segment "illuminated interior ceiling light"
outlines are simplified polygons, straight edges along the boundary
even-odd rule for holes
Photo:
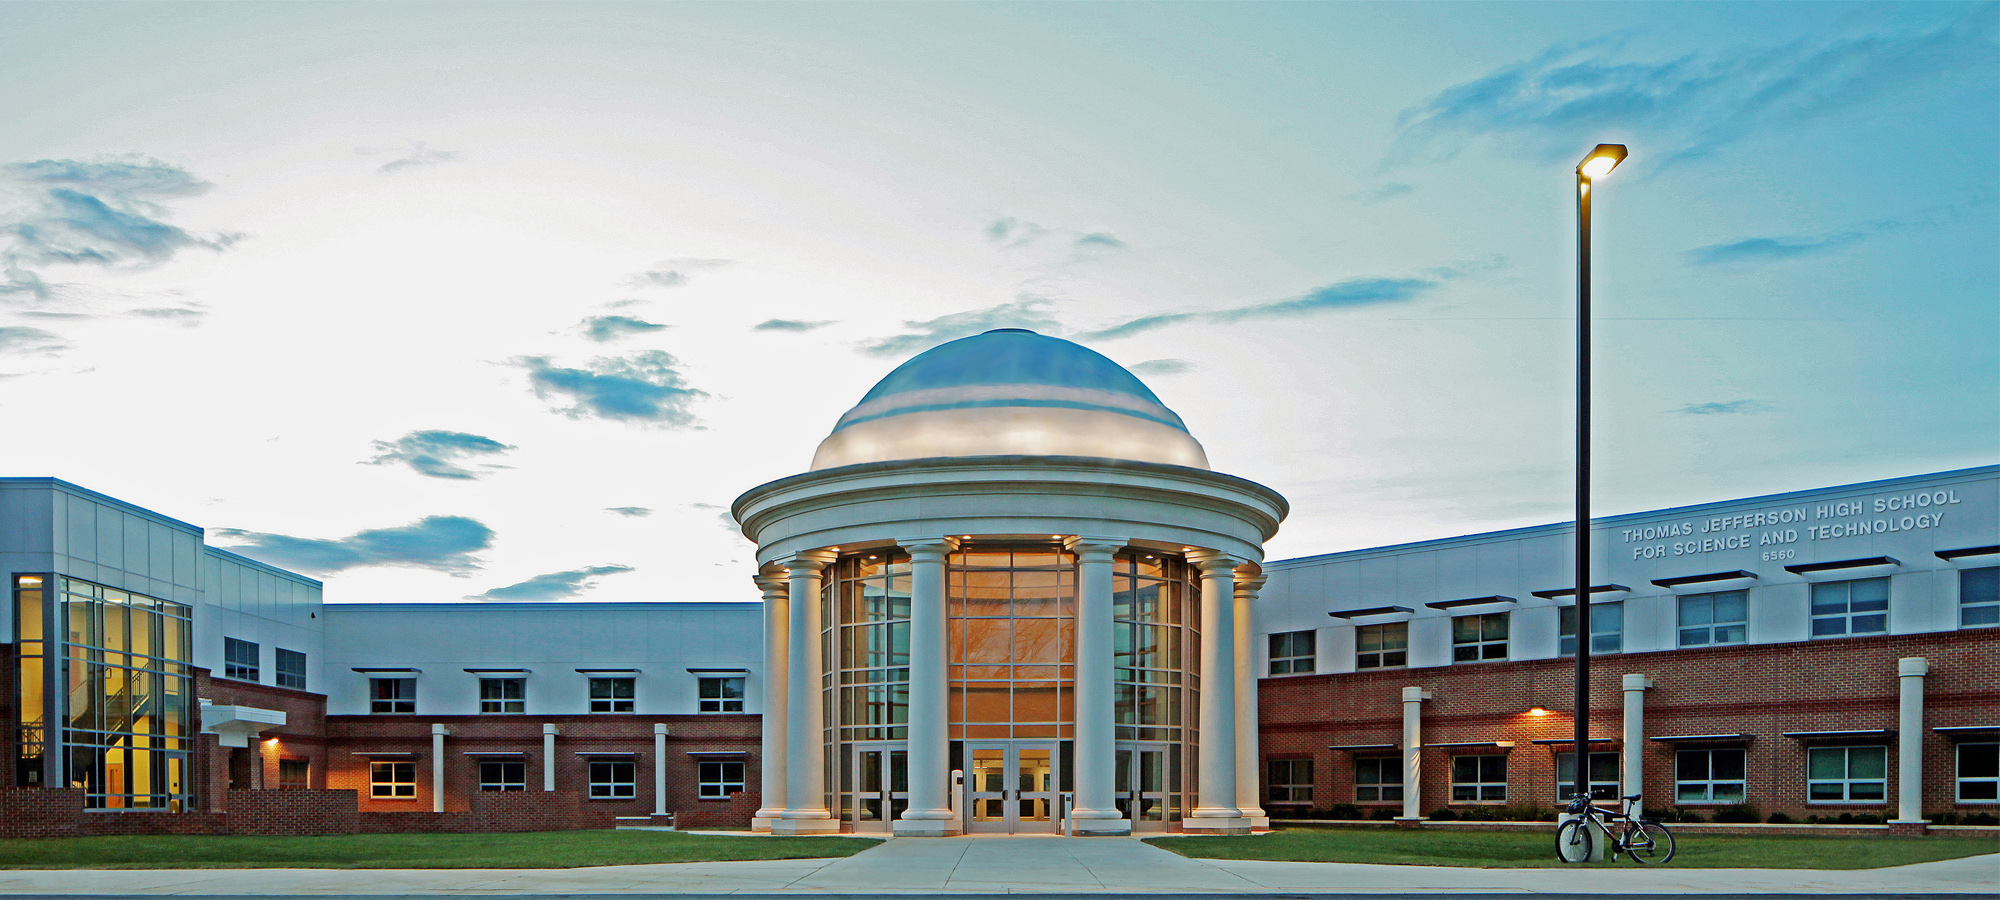
[[[1578,171],[1583,177],[1594,180],[1608,174],[1620,164],[1627,156],[1627,149],[1624,145],[1614,144],[1600,144],[1584,158],[1578,167]]]
[[[1543,707],[1537,706],[1527,711],[1527,714],[1531,716],[1540,717],[1549,715],[1549,710]]]

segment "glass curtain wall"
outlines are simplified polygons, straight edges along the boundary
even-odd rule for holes
[[[830,661],[826,685],[828,737],[838,751],[829,754],[828,808],[845,821],[851,821],[856,807],[855,761],[855,742],[907,740],[910,633],[910,568],[908,555],[891,548],[846,556],[827,568],[824,587],[825,658]]]
[[[1176,557],[1142,551],[1121,552],[1114,561],[1113,594],[1115,689],[1115,737],[1139,769],[1128,774],[1121,765],[1121,782],[1131,779],[1147,794],[1160,790],[1165,796],[1140,798],[1147,818],[1179,819],[1186,794],[1184,778],[1193,767],[1192,754],[1185,752],[1198,738],[1193,712],[1198,709],[1199,635],[1199,581],[1195,569]]]
[[[1074,555],[1056,544],[1036,546],[971,546],[952,553],[947,560],[946,587],[948,609],[949,719],[951,740],[1029,738],[1068,740],[1073,737],[1074,623],[1076,604],[1076,563]]]
[[[83,791],[87,808],[184,810],[189,804],[188,773],[191,638],[190,609],[184,605],[60,576],[16,576],[16,628],[23,643],[21,712],[19,718],[22,758],[18,781],[24,783],[37,771],[44,771],[51,722],[61,723],[61,783]],[[49,680],[60,687],[53,693],[41,689]],[[36,657],[32,664],[26,653],[31,643]]]

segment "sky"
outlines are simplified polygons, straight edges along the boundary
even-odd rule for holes
[[[1575,291],[1574,165],[1597,142],[1627,143],[1631,158],[1595,189],[1595,513],[1605,515],[2000,462],[2000,4],[1788,3],[112,4],[0,3],[0,405],[10,426],[0,474],[58,477],[207,528],[209,543],[324,579],[327,601],[754,600],[752,547],[728,518],[729,503],[750,487],[802,471],[839,416],[896,365],[932,345],[995,327],[1024,327],[1081,342],[1137,372],[1203,443],[1214,468],[1275,487],[1293,504],[1271,560],[1570,519]]]

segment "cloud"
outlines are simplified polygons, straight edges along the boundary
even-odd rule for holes
[[[571,418],[595,417],[623,421],[649,421],[668,427],[688,427],[696,422],[687,404],[708,394],[686,386],[674,356],[656,349],[627,357],[595,358],[582,369],[553,366],[547,357],[522,357],[512,362],[528,370],[535,394],[540,398],[567,397],[571,405],[556,408],[558,412]]]
[[[40,329],[27,326],[0,326],[0,353],[50,355],[60,352],[68,347],[57,335]]]
[[[1373,204],[1409,195],[1414,192],[1415,188],[1409,184],[1401,183],[1388,183],[1378,188],[1353,194],[1349,197],[1364,204]]]
[[[1018,247],[1033,243],[1049,233],[1049,230],[1037,224],[1012,217],[1003,217],[993,221],[985,227],[984,233],[988,240],[1003,246]]]
[[[142,268],[164,262],[183,249],[198,248],[220,251],[239,239],[240,235],[200,235],[167,222],[168,210],[160,201],[202,194],[211,186],[186,171],[158,160],[139,158],[96,162],[50,159],[0,165],[0,185],[25,195],[24,202],[0,215],[0,265],[7,277],[0,293],[48,297],[52,287],[31,267],[45,265],[79,265],[112,268]]]
[[[656,287],[677,287],[688,283],[687,270],[711,269],[729,265],[732,260],[707,258],[682,258],[662,261],[651,268],[631,276],[626,282],[627,286],[639,288]]]
[[[386,150],[367,148],[357,148],[357,154],[370,155],[381,153],[399,153],[404,155],[378,166],[377,175],[390,175],[414,169],[433,166],[461,159],[465,155],[463,151],[445,151],[436,149],[423,142],[414,142],[409,148]]]
[[[1950,22],[1928,29],[1816,37],[1787,44],[1753,47],[1731,55],[1691,54],[1668,60],[1633,61],[1613,39],[1554,46],[1528,59],[1449,88],[1399,115],[1397,138],[1385,164],[1449,158],[1483,138],[1499,147],[1546,160],[1566,160],[1588,148],[1577,135],[1643,135],[1648,148],[1662,163],[1702,155],[1756,133],[1826,117],[1854,107],[1957,80],[1990,79],[1999,55],[1992,37],[2000,18],[2000,6],[1978,3]]]
[[[1045,299],[1025,295],[1011,303],[951,314],[928,320],[903,322],[906,332],[866,342],[861,345],[862,352],[877,356],[890,356],[923,349],[952,340],[1003,327],[1017,327],[1049,333],[1062,331],[1061,325],[1043,310],[1051,303]]]
[[[482,563],[474,554],[489,548],[495,532],[475,519],[458,516],[429,516],[407,526],[361,531],[342,539],[315,539],[231,529],[216,529],[211,533],[235,542],[226,549],[271,564],[311,574],[328,574],[352,568],[377,566],[426,569],[463,577],[478,569]]]
[[[600,315],[584,319],[580,324],[587,338],[596,342],[605,342],[623,337],[628,335],[662,330],[670,326],[623,315]]]
[[[1168,375],[1185,373],[1193,368],[1193,364],[1186,360],[1169,358],[1142,361],[1127,367],[1132,372],[1142,374]]]
[[[621,565],[605,565],[539,575],[515,584],[492,589],[481,594],[465,597],[471,600],[502,601],[543,601],[569,599],[595,587],[594,579],[601,576],[633,571],[633,567]]]
[[[1075,239],[1074,244],[1078,249],[1103,250],[1125,249],[1126,244],[1121,240],[1107,233],[1094,232],[1081,235]]]
[[[1772,261],[1824,254],[1867,237],[1858,231],[1817,238],[1753,238],[1695,248],[1687,252],[1689,263],[1696,265],[1710,265],[1743,262]]]
[[[380,453],[365,463],[373,465],[405,464],[420,474],[442,479],[474,480],[482,473],[457,465],[458,461],[472,457],[496,455],[516,448],[487,437],[454,431],[427,430],[412,432],[394,441],[374,441],[373,446]],[[487,463],[483,468],[490,469],[500,467]]]
[[[627,517],[643,517],[650,516],[654,510],[649,508],[632,506],[626,506],[624,507],[617,507],[605,508],[605,511],[610,512]]]
[[[131,315],[179,324],[185,327],[199,326],[208,314],[206,309],[196,305],[184,307],[162,307],[138,308],[130,311]]]
[[[1215,310],[1156,314],[1134,318],[1097,330],[1076,335],[1078,340],[1105,340],[1121,338],[1191,321],[1201,321],[1231,324],[1247,319],[1287,317],[1334,309],[1410,301],[1445,282],[1485,267],[1429,269],[1422,278],[1372,278],[1354,279],[1318,288],[1302,296],[1283,300],[1248,304]]]
[[[1725,402],[1712,402],[1686,405],[1672,412],[1676,414],[1687,415],[1705,415],[1756,414],[1767,410],[1764,406],[1748,399]]]
[[[837,320],[801,320],[775,319],[766,320],[753,326],[753,330],[762,331],[807,332],[829,325],[835,324]]]

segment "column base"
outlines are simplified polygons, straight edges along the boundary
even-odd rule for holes
[[[963,833],[959,820],[954,819],[897,819],[892,824],[892,834],[896,837],[944,837],[957,836]]]
[[[1121,818],[1073,818],[1071,820],[1071,833],[1076,836],[1126,836],[1132,834],[1132,824],[1130,820]]]
[[[1182,820],[1182,832],[1195,834],[1228,835],[1249,834],[1253,831],[1250,819],[1242,816],[1214,817],[1205,816],[1201,817],[1189,816]]]
[[[773,829],[773,824],[776,820],[776,816],[768,817],[759,816],[755,817],[751,820],[751,831],[754,833],[771,833]]]
[[[804,835],[835,834],[840,832],[840,821],[831,818],[813,819],[796,819],[778,818],[771,823],[770,833],[774,835]]]

